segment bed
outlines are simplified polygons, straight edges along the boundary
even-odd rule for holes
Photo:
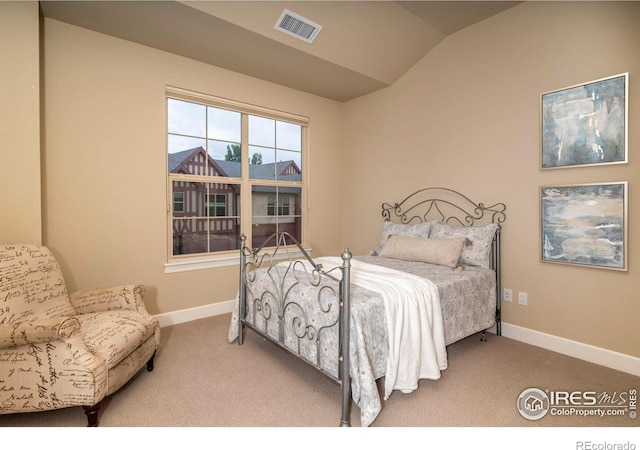
[[[242,345],[246,329],[251,330],[307,363],[341,387],[342,397],[341,426],[350,426],[352,401],[360,408],[361,426],[370,426],[381,411],[383,401],[397,391],[409,393],[416,389],[420,379],[438,380],[447,366],[446,346],[477,333],[486,341],[486,331],[495,326],[495,333],[501,335],[500,316],[500,259],[501,229],[506,218],[504,203],[496,203],[487,207],[452,189],[435,187],[416,191],[399,202],[382,204],[383,223],[378,248],[365,255],[353,255],[347,247],[340,256],[312,258],[292,236],[285,232],[273,234],[260,248],[250,249],[243,243],[240,253],[240,275],[238,295],[231,318],[228,340]]]

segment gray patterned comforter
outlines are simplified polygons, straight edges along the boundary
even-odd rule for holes
[[[367,255],[354,258],[368,263],[380,265],[424,277],[434,282],[439,288],[445,332],[445,341],[448,345],[475,333],[492,327],[495,323],[496,299],[496,283],[495,274],[493,270],[471,266],[455,269],[443,266]]]
[[[278,266],[270,270],[258,269],[252,275],[252,281],[247,284],[247,304],[246,319],[262,332],[282,341],[287,349],[310,362],[334,378],[338,378],[338,282],[326,277],[317,280],[306,270],[288,270],[284,267]],[[430,279],[438,286],[444,319],[445,341],[447,345],[477,332],[491,327],[495,322],[496,291],[495,274],[492,270],[466,266],[463,271],[436,265],[372,256],[356,256],[357,260],[411,273]],[[351,288],[350,371],[352,379],[352,396],[361,413],[361,426],[368,426],[375,420],[382,406],[376,380],[385,376],[388,353],[388,332],[382,295],[352,284]],[[230,324],[228,339],[231,343],[238,337],[239,327],[238,305],[236,301]]]

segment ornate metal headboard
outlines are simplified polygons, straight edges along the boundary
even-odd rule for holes
[[[411,194],[400,202],[393,205],[386,203],[382,203],[382,215],[386,221],[395,218],[401,223],[424,222],[431,220],[436,220],[447,223],[453,223],[464,226],[471,226],[491,223],[502,224],[506,218],[505,211],[507,206],[503,203],[497,203],[487,207],[482,203],[475,203],[466,196],[452,189],[437,187],[432,187],[419,190]]]
[[[496,279],[496,320],[497,334],[501,335],[501,233],[501,225],[506,219],[505,211],[507,206],[503,203],[496,203],[490,206],[475,202],[459,192],[451,189],[438,187],[432,187],[419,190],[411,194],[401,201],[392,205],[387,203],[382,203],[382,216],[387,221],[394,219],[404,224],[427,222],[433,220],[461,226],[478,226],[493,223],[498,225],[492,244],[490,259],[491,268],[495,271]]]

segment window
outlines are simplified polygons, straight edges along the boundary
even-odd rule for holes
[[[176,88],[167,88],[167,133],[169,220],[169,260],[174,261],[191,256],[214,256],[241,248],[240,234],[247,236],[249,246],[258,247],[275,231],[287,231],[300,242],[304,243],[302,201],[305,188],[303,177],[303,160],[305,152],[308,119],[295,115],[239,103]]]
[[[276,210],[276,196],[269,196],[267,203],[267,215],[272,216],[278,215],[279,216],[284,216],[289,215],[289,196],[282,196],[278,197],[277,206]]]
[[[223,194],[205,194],[205,200],[207,211],[207,216],[226,216],[226,196]]]
[[[173,192],[173,211],[177,213],[183,213],[184,211],[184,193],[182,192]]]

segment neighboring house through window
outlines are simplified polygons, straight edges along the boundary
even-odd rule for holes
[[[184,211],[184,192],[173,192],[173,211],[177,213],[183,213]]]
[[[213,217],[217,217],[226,216],[226,195],[222,194],[205,194],[205,201],[207,209],[207,216]]]
[[[169,220],[169,262],[191,256],[218,255],[241,248],[240,235],[245,234],[251,247],[258,247],[275,231],[286,231],[304,244],[302,202],[305,189],[302,167],[305,156],[308,119],[303,117],[217,98],[176,88],[167,88],[167,133]]]
[[[290,197],[284,194],[277,197],[277,201],[275,196],[268,196],[267,213],[270,216],[284,216],[289,215],[289,203]]]

